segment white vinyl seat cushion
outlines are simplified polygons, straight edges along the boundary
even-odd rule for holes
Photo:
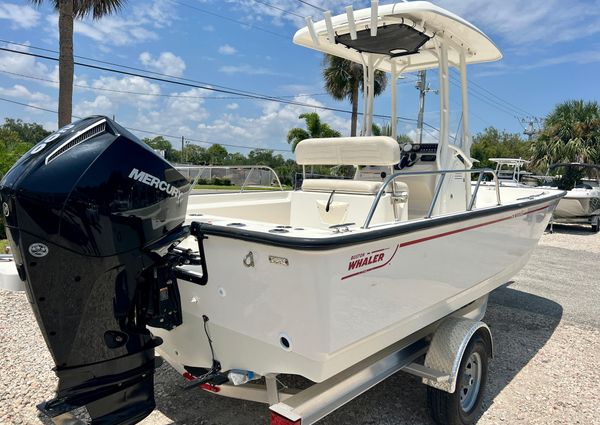
[[[395,139],[385,136],[363,136],[361,137],[348,137],[305,139],[296,146],[295,152],[296,162],[300,165],[356,165],[391,166],[400,162],[400,147]]]
[[[383,183],[375,181],[353,180],[331,179],[307,179],[303,181],[301,191],[309,191],[330,192],[334,191],[344,193],[350,193],[374,195],[379,191]],[[396,181],[394,183],[396,192],[408,192],[408,185],[402,182]]]

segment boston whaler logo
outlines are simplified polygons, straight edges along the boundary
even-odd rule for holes
[[[389,264],[395,256],[400,246],[399,244],[393,250],[389,248],[384,248],[368,252],[359,253],[352,256],[349,260],[347,267],[347,274],[340,279],[344,280],[383,267]]]
[[[359,269],[365,266],[381,262],[384,258],[385,255],[383,251],[387,249],[382,249],[376,251],[364,253],[357,254],[352,256],[348,264],[348,271]]]
[[[152,187],[156,188],[166,193],[171,196],[180,198],[180,193],[179,189],[173,186],[165,181],[158,178],[150,174],[140,170],[133,168],[130,173],[128,177]]]

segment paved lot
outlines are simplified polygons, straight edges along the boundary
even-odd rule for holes
[[[486,320],[494,333],[496,356],[491,364],[490,377],[481,424],[600,424],[600,234],[593,234],[584,228],[557,226],[554,234],[546,234],[526,267],[514,280],[492,294]],[[0,423],[51,423],[38,417],[34,404],[52,396],[55,380],[51,371],[52,363],[23,294],[16,294],[0,290],[0,356],[2,363],[0,370]],[[142,424],[159,425],[172,423],[191,424],[267,424],[267,408],[262,405],[219,397],[199,391],[182,391],[183,380],[166,364],[156,374],[157,410]],[[399,372],[320,422],[325,425],[350,424],[431,424],[425,405],[425,388],[418,379]]]

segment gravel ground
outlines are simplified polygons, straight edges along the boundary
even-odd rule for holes
[[[513,281],[492,293],[486,319],[494,334],[496,355],[490,366],[490,376],[480,424],[600,424],[600,286],[598,282],[598,255],[600,251],[600,234],[591,234],[588,229],[574,226],[555,226],[555,234],[545,234],[527,266]],[[53,364],[23,293],[0,292],[0,424],[51,424],[48,420],[39,416],[35,404],[52,397],[56,379],[51,369]],[[254,424],[267,423],[267,409],[264,405],[219,397],[200,391],[182,391],[183,379],[165,363],[156,373],[156,386],[157,409],[141,423],[145,425],[184,424]],[[431,424],[425,404],[426,389],[417,378],[399,372],[320,422],[325,425],[354,424]]]

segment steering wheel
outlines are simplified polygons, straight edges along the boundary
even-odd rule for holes
[[[417,161],[417,154],[411,150],[413,147],[411,143],[407,143],[403,146],[401,154],[400,162],[394,166],[395,169],[400,170],[409,167],[413,166]]]

